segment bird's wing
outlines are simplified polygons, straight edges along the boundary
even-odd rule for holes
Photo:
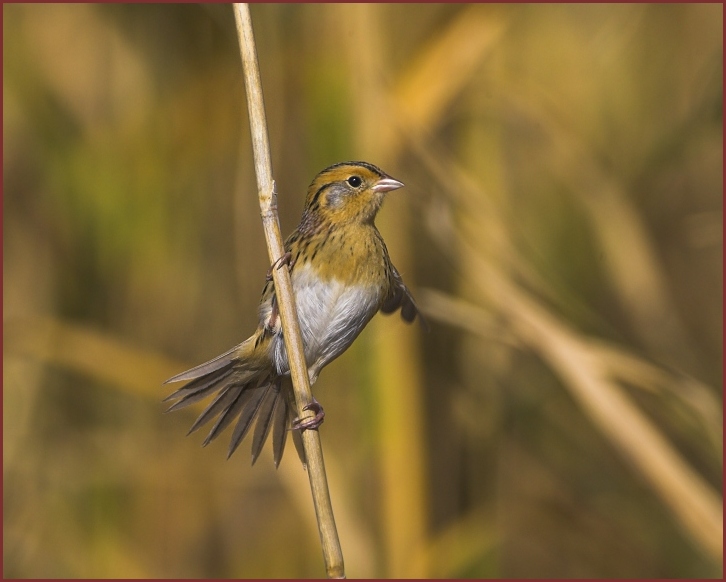
[[[385,314],[389,314],[401,309],[401,317],[408,323],[412,322],[418,315],[420,321],[425,330],[429,330],[428,323],[419,310],[411,293],[404,283],[401,276],[395,267],[392,265],[393,284],[390,292],[388,296],[381,307],[380,311]]]

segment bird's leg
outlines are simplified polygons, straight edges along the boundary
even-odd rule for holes
[[[280,268],[284,265],[288,265],[289,269],[292,269],[294,262],[292,259],[292,253],[288,251],[282,256],[274,262],[268,270],[266,276],[266,281],[272,281],[273,279],[272,273],[275,268]]]
[[[324,409],[317,400],[313,397],[312,402],[304,407],[303,410],[310,410],[314,412],[315,416],[309,419],[303,421],[298,417],[293,420],[291,426],[291,430],[297,430],[316,429],[323,423],[325,415]]]

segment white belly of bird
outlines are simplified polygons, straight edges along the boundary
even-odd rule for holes
[[[307,264],[294,270],[292,280],[307,364],[309,369],[311,383],[315,381],[321,369],[350,346],[353,341],[379,308],[381,289],[376,285],[364,285],[350,286],[336,280],[322,282]],[[282,335],[277,335],[272,341],[273,358],[279,374],[289,374],[289,367]]]

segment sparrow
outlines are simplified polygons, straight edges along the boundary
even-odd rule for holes
[[[289,367],[271,271],[285,264],[289,268],[311,387],[323,368],[346,350],[376,313],[390,314],[400,309],[402,319],[410,324],[417,316],[426,325],[409,290],[391,261],[384,241],[374,222],[386,194],[405,185],[370,163],[353,161],[333,165],[320,172],[309,186],[300,224],[284,243],[285,253],[268,271],[259,307],[259,324],[251,337],[216,358],[170,378],[164,384],[187,381],[185,385],[168,396],[164,401],[176,401],[166,412],[177,410],[215,394],[214,398],[192,425],[187,435],[216,419],[202,445],[207,445],[236,420],[226,458],[232,455],[255,422],[252,440],[252,465],[256,461],[268,436],[272,430],[274,464],[278,467],[283,454],[287,433],[291,432],[300,460],[306,464],[299,431],[315,429],[324,421],[324,410],[315,399],[308,407],[316,416],[303,421],[297,418]]]

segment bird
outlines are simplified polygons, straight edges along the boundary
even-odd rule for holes
[[[284,242],[285,253],[268,270],[258,310],[259,323],[252,336],[214,359],[169,378],[164,384],[188,381],[185,385],[166,397],[164,401],[176,401],[165,412],[178,410],[214,394],[214,398],[189,429],[189,435],[216,418],[203,444],[207,445],[236,420],[226,458],[233,454],[256,420],[252,440],[252,465],[257,459],[271,430],[273,441],[273,458],[276,468],[281,461],[288,431],[292,433],[294,445],[304,466],[305,458],[300,431],[318,429],[324,418],[324,408],[314,399],[306,408],[316,415],[303,421],[295,416],[295,402],[271,269],[285,266],[289,269],[311,387],[323,368],[347,349],[377,312],[390,314],[399,310],[404,321],[411,324],[417,317],[427,327],[410,291],[390,259],[385,243],[374,221],[386,195],[405,185],[374,165],[363,161],[351,161],[334,164],[321,171],[309,185],[300,224]]]

